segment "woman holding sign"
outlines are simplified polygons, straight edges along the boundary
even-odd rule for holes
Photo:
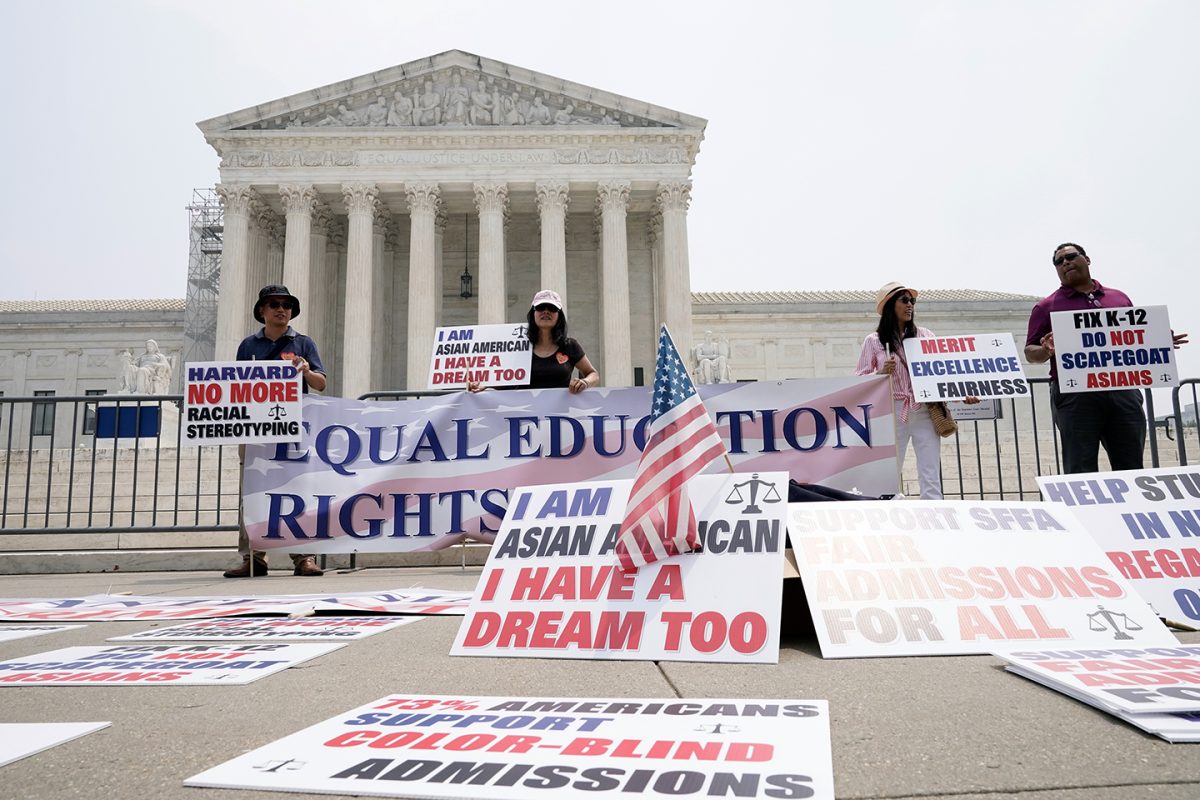
[[[535,294],[527,318],[527,335],[533,348],[529,388],[566,388],[573,394],[599,384],[599,375],[578,342],[567,335],[567,324],[561,298],[554,290],[543,289]],[[484,388],[480,382],[468,383],[468,391],[477,392]]]
[[[903,340],[910,338],[934,337],[933,331],[915,325],[915,305],[919,292],[898,282],[890,282],[879,289],[876,295],[876,311],[880,316],[877,330],[866,336],[856,370],[857,375],[880,374],[891,375],[895,417],[896,439],[899,463],[902,467],[910,438],[916,454],[921,499],[941,499],[940,452],[940,438],[935,430],[926,404],[916,402],[904,354]],[[967,397],[965,403],[978,403],[978,397]]]

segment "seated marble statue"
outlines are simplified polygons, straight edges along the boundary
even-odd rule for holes
[[[413,112],[415,105],[414,101],[405,96],[402,92],[396,91],[386,119],[386,124],[390,126],[413,126]]]
[[[145,351],[135,358],[128,350],[121,352],[121,373],[118,379],[119,383],[118,394],[135,394],[164,395],[169,393],[173,368],[171,363],[165,354],[161,353],[155,340],[146,340]]]
[[[572,120],[572,115],[574,111],[574,106],[569,104],[563,109],[559,110],[554,113],[553,122],[557,125],[564,125],[571,124]]]
[[[693,351],[696,362],[696,382],[702,384],[710,384],[732,382],[728,361],[728,346],[727,342],[722,346],[713,340],[712,331],[706,331],[704,341],[694,346]]]
[[[527,114],[527,120],[528,124],[549,124],[551,121],[551,112],[549,108],[544,105],[540,95],[535,95],[532,105]]]
[[[372,127],[381,127],[386,124],[387,116],[387,107],[383,97],[378,97],[365,109],[365,125]]]
[[[448,125],[464,125],[468,120],[468,112],[470,100],[470,94],[468,90],[461,82],[461,77],[458,73],[454,73],[444,99],[442,123]]]
[[[440,124],[442,116],[441,105],[441,97],[434,88],[432,81],[426,81],[424,85],[424,93],[419,96],[414,114],[414,121],[417,126],[435,126]]]
[[[471,94],[471,104],[468,114],[468,123],[473,126],[493,124],[493,110],[495,106],[495,100],[488,90],[484,80],[478,80],[477,90]]]
[[[339,104],[336,116],[332,115],[326,115],[323,119],[316,123],[317,126],[358,126],[362,124],[362,119],[357,113],[350,110],[343,104]]]

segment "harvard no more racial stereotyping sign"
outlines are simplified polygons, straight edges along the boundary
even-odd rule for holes
[[[470,601],[471,592],[414,588],[400,590],[333,594],[187,597],[98,595],[76,598],[48,599],[0,599],[0,619],[18,621],[128,620],[179,620],[261,615],[303,615],[315,612],[438,615],[461,615]]]
[[[494,324],[488,325],[437,328],[436,332],[427,387],[435,389],[465,389],[469,383],[478,382],[487,387],[529,385],[533,346],[527,335],[525,324]]]
[[[297,619],[275,618],[236,618],[205,620],[164,628],[157,628],[123,636],[111,637],[107,641],[184,641],[207,640],[240,641],[275,641],[286,640],[309,641],[348,641],[360,639],[426,619],[420,616],[398,617],[306,617]]]
[[[911,338],[904,340],[905,353],[915,398],[920,402],[953,401],[972,396],[983,399],[1022,397],[1030,393],[1011,333],[988,333],[962,336]]]
[[[245,525],[254,550],[313,553],[394,552],[443,549],[470,537],[492,541],[516,486],[633,478],[650,423],[650,393],[645,387],[591,388],[574,395],[564,389],[469,392],[394,402],[309,397],[305,405],[305,434],[299,445],[247,446],[243,492]],[[738,471],[783,471],[826,486],[877,496],[898,491],[894,411],[887,375],[708,385],[697,387]]]
[[[1173,340],[1166,306],[1098,308],[1081,311],[1052,312],[1051,316],[1059,390],[1066,393],[1146,387],[1166,387],[1179,385],[1173,350]]]
[[[519,488],[507,514],[450,654],[463,655],[777,663],[783,568],[787,475],[782,473],[699,475],[687,484],[697,519],[704,552],[671,557],[642,567],[636,574],[621,573],[614,550],[632,481],[614,481]]]
[[[1037,477],[1044,499],[1068,507],[1120,572],[1160,616],[1200,623],[1200,468],[1168,467],[1155,469]]]
[[[458,697],[395,694],[353,709],[184,780],[187,786],[375,796],[499,800],[711,797],[734,798],[807,798],[830,800],[834,797],[828,703],[823,700]]]
[[[151,685],[243,685],[341,648],[342,644],[197,644],[179,643],[166,645],[128,644],[124,645],[71,647],[0,662],[0,687],[36,685],[72,686]]]
[[[260,444],[297,442],[302,437],[302,377],[299,370],[286,361],[235,361],[231,362],[198,362],[185,364],[184,402],[181,441],[185,445]]]
[[[971,654],[1046,646],[1103,646],[1126,641],[1135,646],[1173,646],[1178,643],[1067,511],[1051,504],[924,501],[791,504],[788,527],[824,657]]]

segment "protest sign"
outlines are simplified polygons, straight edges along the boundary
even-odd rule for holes
[[[952,401],[974,396],[982,400],[1029,396],[1030,392],[1011,333],[989,333],[957,336],[910,338],[904,340],[905,354],[915,398],[921,402]]]
[[[106,641],[151,641],[238,640],[252,641],[273,640],[340,641],[356,640],[419,621],[425,618],[415,616],[399,618],[367,617],[309,617],[297,619],[267,618],[234,618],[199,621],[166,628],[153,629],[123,636],[111,637]]]
[[[1164,467],[1155,469],[1037,477],[1037,481],[1045,500],[1068,507],[1125,578],[1160,616],[1173,619],[1184,618],[1200,623],[1200,468]]]
[[[0,767],[110,726],[111,722],[99,722],[57,723],[0,723]]]
[[[1178,644],[1173,647],[1140,648],[1111,645],[1105,649],[1035,651],[1019,651],[995,654],[1008,663],[1007,669],[1074,697],[1086,696],[1091,704],[1104,710],[1134,713],[1200,713],[1200,646]]]
[[[280,595],[216,597],[97,595],[79,598],[47,599],[0,599],[0,619],[36,621],[94,620],[178,620],[263,615],[288,615],[318,612],[395,614],[432,614],[461,615],[471,597],[471,592],[413,589],[336,594]]]
[[[246,527],[254,550],[313,553],[392,552],[442,549],[469,537],[492,541],[515,487],[552,483],[631,478],[635,474],[649,423],[650,395],[646,388],[596,388],[575,394],[556,389],[463,393],[392,403],[309,397],[305,405],[305,436],[298,445],[247,447],[243,500]],[[738,471],[785,471],[826,486],[878,496],[898,491],[893,407],[887,376],[708,385],[697,387]]]
[[[451,655],[465,655],[777,663],[783,568],[784,526],[788,477],[783,473],[699,475],[687,484],[704,552],[676,556],[641,567],[636,574],[622,574],[614,549],[632,480],[527,487],[518,489],[452,647]]]
[[[31,685],[74,686],[149,685],[243,685],[341,648],[341,644],[179,644],[165,645],[123,645],[71,647],[0,662],[0,687]]]
[[[1173,352],[1173,340],[1166,306],[1097,308],[1080,311],[1063,311],[1050,313],[1059,389],[1065,393],[1148,387],[1168,387],[1178,385],[1177,366]]]
[[[298,442],[302,437],[302,374],[288,361],[266,361],[197,362],[185,364],[185,375],[182,443],[191,446],[209,445]]]
[[[551,698],[419,696],[395,694],[367,704],[283,738],[185,780],[186,786],[400,797],[528,800],[552,789],[557,800],[579,800],[612,797],[676,798],[681,796],[832,799],[834,795],[828,705],[825,700],[574,698]]]
[[[0,642],[9,641],[24,638],[38,636],[83,627],[83,625],[33,625],[23,624],[21,625],[0,625]]]
[[[487,387],[529,385],[532,356],[532,344],[526,332],[526,325],[522,323],[450,327],[436,328],[427,387],[435,389],[465,389],[470,382],[478,382]]]
[[[1056,648],[1081,645],[1102,647],[1114,641],[1128,641],[1135,646],[1174,646],[1176,641],[1068,512],[1051,504],[923,501],[850,503],[811,503],[790,505],[788,527],[824,657],[989,653],[1052,643]]]

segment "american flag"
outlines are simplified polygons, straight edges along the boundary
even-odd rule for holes
[[[726,453],[725,447],[692,382],[665,325],[660,330],[648,441],[642,453],[615,549],[623,572],[636,572],[640,566],[674,555],[699,549],[700,543],[695,516],[687,494],[686,482]]]

